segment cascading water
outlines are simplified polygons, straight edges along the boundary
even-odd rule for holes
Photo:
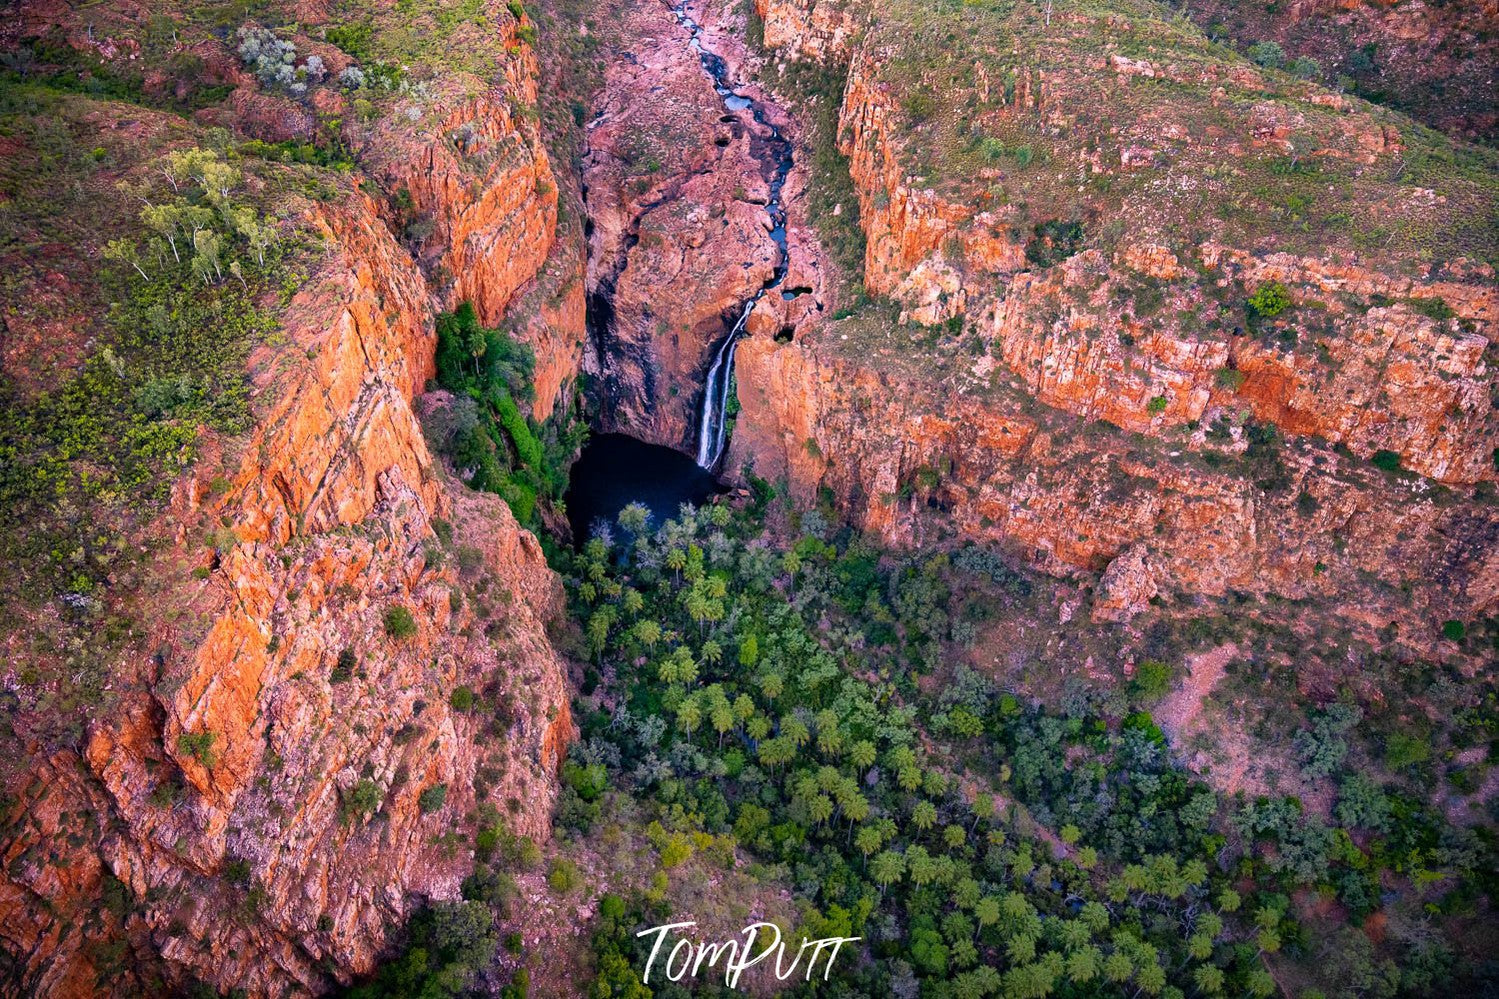
[[[777,257],[771,277],[743,306],[737,319],[715,352],[707,374],[701,406],[696,461],[703,468],[713,471],[721,460],[727,443],[729,401],[733,393],[733,363],[737,344],[754,306],[766,292],[781,284],[787,271],[787,242],[784,211],[781,204],[781,192],[792,165],[791,143],[781,135],[780,130],[767,122],[762,108],[755,100],[736,91],[729,83],[727,65],[721,57],[705,48],[701,41],[701,28],[687,13],[684,4],[673,8],[674,17],[690,32],[690,44],[710,78],[727,111],[736,114],[748,109],[756,125],[768,130],[763,140],[764,154],[755,154],[770,171],[769,188],[766,210],[771,225],[770,234],[777,248]]]
[[[716,352],[706,379],[700,418],[699,436],[696,460],[700,466],[710,470],[717,465],[726,444],[728,403],[732,388],[733,361],[738,338],[747,322],[751,310],[763,291],[754,296],[743,309],[738,319]]]

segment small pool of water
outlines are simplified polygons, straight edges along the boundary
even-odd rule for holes
[[[604,434],[591,437],[573,467],[565,502],[575,541],[580,544],[590,538],[594,523],[602,519],[613,524],[621,509],[633,502],[644,503],[653,513],[653,526],[675,517],[681,503],[702,504],[725,491],[716,478],[685,454],[666,447],[646,443],[623,434]]]

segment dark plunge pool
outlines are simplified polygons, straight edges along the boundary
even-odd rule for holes
[[[621,509],[633,502],[640,502],[652,510],[654,526],[674,517],[681,503],[703,504],[724,490],[715,477],[689,457],[673,449],[644,442],[622,434],[604,434],[591,437],[573,467],[565,502],[575,540],[580,544],[590,536],[595,522],[602,520],[613,523]]]

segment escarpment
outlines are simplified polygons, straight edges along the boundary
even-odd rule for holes
[[[136,904],[112,931],[148,958],[154,951],[166,981],[198,980],[259,995],[325,988],[371,969],[386,937],[420,899],[454,898],[469,865],[432,845],[440,832],[483,801],[497,802],[517,832],[544,838],[569,728],[564,664],[546,637],[545,622],[556,615],[561,592],[535,541],[496,499],[451,488],[428,452],[410,404],[431,363],[432,340],[422,279],[363,200],[330,208],[324,221],[338,249],[287,309],[288,345],[261,358],[272,406],[248,442],[226,492],[209,500],[209,483],[193,477],[178,485],[176,517],[181,524],[224,522],[229,532],[198,556],[210,572],[181,597],[185,629],[164,614],[154,630],[157,652],[112,710],[89,727],[79,755],[39,756],[57,779],[38,773],[14,807],[26,816],[12,832],[3,909],[10,946],[25,957],[29,987],[42,994],[75,994],[90,977],[91,933],[64,931],[94,909],[102,883],[119,883]],[[52,865],[25,859],[76,815],[88,814],[100,832],[67,851],[67,882],[51,880]],[[481,558],[463,570],[433,530],[448,522]],[[450,707],[449,696],[461,686],[479,691],[490,710],[465,714]],[[446,797],[435,811],[428,800],[434,787]],[[494,582],[481,597],[472,585],[479,578]]]
[[[17,462],[12,423],[0,424],[0,488],[45,506],[20,574],[43,596],[6,607],[0,813],[0,994],[161,994],[200,986],[254,997],[330,993],[371,973],[421,906],[463,898],[478,828],[546,839],[573,730],[563,643],[550,637],[566,603],[529,522],[562,520],[571,420],[585,399],[598,428],[681,450],[753,492],[741,505],[760,518],[774,487],[797,501],[762,518],[776,534],[815,506],[896,549],[965,547],[1059,576],[1070,601],[1045,627],[1087,604],[1097,622],[1166,624],[1251,600],[1352,622],[1337,634],[1409,635],[1416,655],[1499,607],[1499,309],[1492,153],[1447,140],[1396,112],[1224,47],[1145,0],[1077,7],[881,1],[777,0],[608,4],[608,24],[487,0],[476,5],[392,5],[338,25],[315,3],[212,29],[108,8],[29,3],[0,42],[49,59],[23,87],[0,132],[0,221],[63,218],[0,241],[15,300],[4,302],[0,403],[26,412],[37,453]],[[534,32],[572,26],[552,55],[596,61],[596,91],[547,93]],[[604,646],[636,592],[597,586],[618,568],[589,552],[599,576],[578,591]],[[114,433],[86,402],[112,391],[120,469],[103,469],[94,440]],[[613,669],[595,651],[587,726],[606,723]],[[444,319],[444,391],[435,391],[438,316],[465,304],[459,343]],[[489,484],[513,503],[463,487],[500,451]],[[726,812],[712,853],[739,867]],[[959,850],[978,825],[934,830]],[[654,670],[652,638],[627,661]],[[701,456],[704,425],[729,445]],[[759,655],[713,641],[749,670]],[[547,912],[582,911],[570,889]]]
[[[1163,445],[1102,423],[1081,424],[1032,401],[1019,389],[980,394],[953,393],[939,413],[926,403],[934,389],[922,378],[873,370],[831,344],[800,335],[798,348],[755,337],[740,346],[740,414],[733,458],[752,463],[757,475],[787,482],[805,503],[827,488],[837,508],[890,543],[920,547],[959,537],[1018,544],[1039,568],[1058,573],[1106,570],[1115,559],[1147,553],[1149,582],[1162,590],[1215,596],[1235,591],[1366,606],[1411,633],[1452,614],[1494,605],[1493,515],[1482,507],[1461,504],[1419,480],[1390,484],[1384,473],[1320,447],[1279,454],[1269,490],[1257,461],[1259,446],[1242,434],[1226,435],[1220,446],[1233,457],[1207,460],[1184,445]]]
[[[589,123],[583,173],[590,227],[589,279],[591,342],[587,370],[599,377],[602,427],[695,453],[700,392],[715,348],[738,317],[746,302],[773,278],[781,255],[766,215],[775,169],[776,130],[795,127],[773,102],[729,96],[708,69],[744,59],[722,25],[704,24],[712,39],[697,48],[683,10],[646,5],[627,8],[615,43],[629,52],[609,61]],[[815,266],[793,251],[791,265],[803,282],[816,281]],[[715,17],[717,12],[692,9],[693,16]]]
[[[433,101],[444,128],[394,126],[354,182],[282,169],[301,276],[260,304],[279,326],[249,354],[249,430],[242,434],[199,431],[199,461],[171,484],[170,501],[142,531],[142,551],[170,552],[89,599],[139,615],[143,630],[103,664],[106,694],[68,734],[29,695],[9,718],[0,881],[0,941],[8,955],[3,992],[21,995],[158,994],[199,984],[252,996],[324,993],[370,972],[403,921],[424,902],[457,899],[473,855],[449,842],[488,810],[519,836],[549,837],[560,764],[572,735],[564,661],[546,631],[562,611],[560,585],[534,537],[498,498],[463,489],[429,451],[413,408],[434,370],[433,311],[469,298],[495,324],[521,299],[537,308],[513,319],[539,350],[536,408],[546,413],[575,376],[582,334],[580,281],[536,280],[553,249],[557,193],[536,128],[511,113],[513,92],[534,94],[534,61],[525,58],[483,95]],[[156,111],[99,102],[79,112],[93,125],[127,131],[157,154],[214,138]],[[11,673],[32,670],[32,649],[17,632],[7,641]],[[431,217],[432,228],[406,232],[400,214]],[[38,627],[56,627],[57,613],[37,610]],[[86,316],[69,335],[86,336]]]
[[[729,468],[747,463],[771,481],[783,476],[808,501],[825,488],[856,523],[907,546],[955,534],[1017,542],[1054,571],[1099,570],[1126,556],[1151,577],[1133,607],[1158,592],[1250,592],[1335,600],[1428,630],[1446,614],[1485,612],[1496,605],[1491,488],[1496,475],[1494,234],[1464,220],[1487,196],[1465,173],[1406,167],[1444,146],[1397,115],[1211,50],[1198,39],[1161,29],[1153,55],[1119,52],[1118,30],[1144,35],[1161,28],[1143,7],[1110,15],[1014,13],[1005,29],[959,13],[928,18],[903,4],[886,5],[846,51],[820,44],[805,25],[827,16],[824,4],[770,3],[756,7],[782,59],[850,60],[837,138],[857,194],[866,250],[860,277],[867,291],[892,299],[895,320],[863,316],[802,326],[790,343],[757,336],[739,350],[739,416]],[[940,67],[919,60],[930,34],[959,50]],[[1297,236],[1310,218],[1332,220],[1321,242]]]

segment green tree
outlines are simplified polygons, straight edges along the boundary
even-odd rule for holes
[[[1274,317],[1291,306],[1292,300],[1289,292],[1281,282],[1270,281],[1260,285],[1248,300],[1249,306],[1258,314],[1267,317]],[[1273,45],[1275,43],[1261,43]]]
[[[871,876],[880,887],[882,895],[888,887],[901,881],[906,871],[906,857],[898,852],[887,850],[881,852],[873,857],[870,864]]]

